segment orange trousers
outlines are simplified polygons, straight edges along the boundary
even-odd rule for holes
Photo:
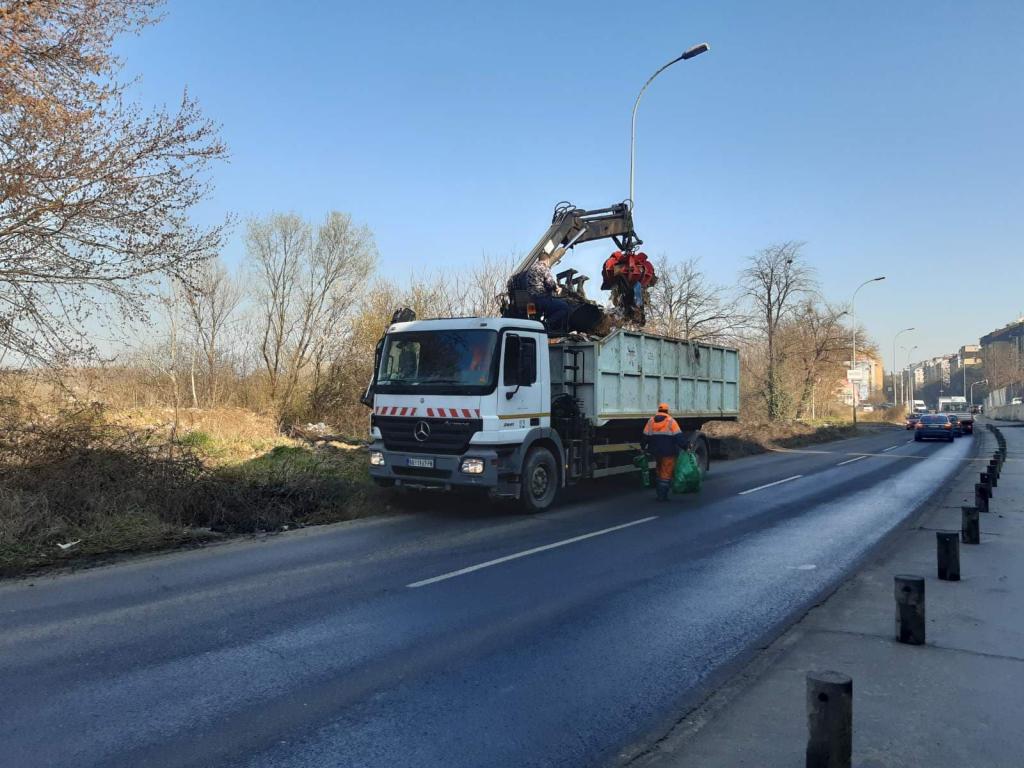
[[[656,474],[657,480],[665,482],[671,482],[674,472],[675,465],[677,460],[675,456],[669,456],[667,457],[661,457],[656,459]]]

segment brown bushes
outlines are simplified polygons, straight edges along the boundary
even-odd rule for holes
[[[366,480],[364,451],[280,444],[255,456],[231,463],[224,461],[224,443],[197,429],[169,435],[165,424],[136,425],[112,419],[98,406],[46,416],[13,400],[0,403],[0,575],[79,557],[156,549],[208,540],[220,533],[275,530],[289,526],[354,518],[370,508],[372,489]]]

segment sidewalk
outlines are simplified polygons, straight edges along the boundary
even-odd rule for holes
[[[929,768],[1024,768],[1024,425],[994,421],[1007,440],[1007,459],[990,504],[991,512],[981,518],[982,540],[980,546],[960,545],[961,582],[937,580],[935,530],[960,530],[962,505],[974,505],[974,483],[998,444],[988,429],[979,429],[974,438],[982,444],[968,470],[957,474],[945,499],[940,495],[915,528],[901,533],[881,559],[865,568],[785,634],[740,675],[677,726],[671,734],[631,765],[642,768],[791,768],[804,765],[806,741],[805,676],[808,671],[835,670],[853,677],[853,765],[858,768],[925,766]],[[905,646],[894,641],[894,574],[918,574],[926,578],[927,646]]]

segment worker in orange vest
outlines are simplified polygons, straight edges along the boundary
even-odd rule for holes
[[[645,426],[641,443],[642,449],[656,457],[656,496],[659,501],[667,501],[678,454],[687,447],[686,440],[678,424],[669,412],[669,407],[665,402],[658,406],[657,414],[649,419]]]

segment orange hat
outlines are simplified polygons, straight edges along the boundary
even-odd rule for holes
[[[660,403],[657,409],[659,413],[669,413],[669,407],[667,403]]]

